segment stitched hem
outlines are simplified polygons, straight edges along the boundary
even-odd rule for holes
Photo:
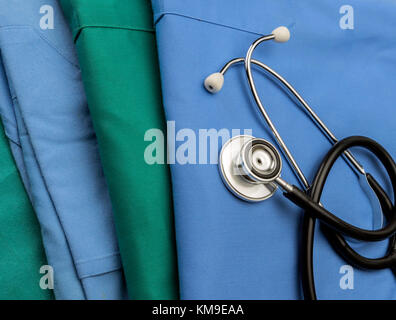
[[[90,259],[85,259],[76,261],[76,264],[82,264],[99,260],[101,260],[120,255],[120,251],[119,253],[118,251],[111,254],[106,255],[97,257]]]
[[[76,263],[76,267],[80,280],[85,278],[99,275],[108,273],[122,269],[121,259],[119,252],[116,252],[108,255],[87,260],[80,260]]]

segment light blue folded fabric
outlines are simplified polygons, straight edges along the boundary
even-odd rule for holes
[[[127,297],[113,221],[112,210],[104,177],[102,172],[96,139],[89,114],[72,39],[57,2],[52,0],[12,1],[0,0],[0,46],[2,66],[0,70],[0,112],[17,163],[41,225],[43,240],[49,263],[54,269],[56,299],[122,299]],[[54,13],[54,28],[42,29],[41,19],[49,10],[39,10],[50,6]]]
[[[276,143],[255,105],[248,86],[243,65],[236,66],[228,71],[222,91],[214,95],[208,93],[203,86],[204,79],[234,57],[244,57],[251,43],[263,34],[269,34],[277,27],[283,25],[291,30],[291,40],[286,43],[265,42],[256,50],[253,57],[267,64],[291,82],[339,138],[354,135],[364,135],[379,141],[395,158],[396,80],[396,1],[381,0],[374,2],[352,0],[347,2],[350,7],[343,8],[345,2],[336,0],[302,0],[298,1],[280,0],[208,0],[194,1],[172,0],[152,0],[157,35],[164,103],[168,120],[175,121],[176,133],[182,128],[190,128],[195,132],[197,151],[194,160],[199,162],[199,129],[252,129],[253,135]],[[299,263],[299,244],[301,237],[301,210],[285,199],[280,192],[270,199],[259,203],[247,203],[236,198],[224,186],[216,164],[181,164],[177,162],[171,168],[172,174],[181,292],[182,299],[302,299]],[[314,255],[316,287],[319,299],[396,299],[396,281],[390,270],[365,271],[350,267],[331,247],[318,227],[315,238]],[[321,160],[331,145],[299,107],[259,69],[254,67],[254,77],[261,97],[279,131],[308,178],[311,182]],[[373,217],[370,204],[355,175],[343,160],[339,160],[332,172],[324,191],[323,202],[328,208],[349,222],[364,228],[373,228]],[[377,162],[365,152],[353,149],[357,157],[389,192],[390,186]],[[386,253],[387,241],[376,243],[351,243],[359,252],[369,257],[377,257]],[[284,159],[283,179],[298,185],[298,181]],[[178,137],[176,149],[187,141],[187,137]],[[223,142],[219,139],[219,151]]]
[[[28,181],[26,170],[22,154],[22,150],[20,146],[20,141],[16,121],[14,109],[12,107],[12,99],[5,72],[3,63],[0,55],[0,92],[3,94],[0,94],[0,107],[1,119],[4,125],[4,129],[7,136],[9,140],[11,150],[26,190],[28,191],[28,195],[30,196],[30,184]]]

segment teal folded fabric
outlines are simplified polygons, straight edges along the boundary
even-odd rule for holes
[[[145,149],[152,142],[143,140],[148,130],[156,128],[166,132],[160,85],[150,0],[65,0],[61,3],[70,24],[76,45],[88,102],[98,140],[102,162],[112,201],[121,255],[130,299],[178,299],[178,284],[169,167],[164,164],[147,164],[144,158]]]
[[[47,265],[43,247],[39,225],[24,188],[11,154],[9,143],[16,144],[5,136],[2,124],[0,123],[0,283],[1,287],[0,292],[0,299],[6,300],[15,299],[21,300],[22,299],[45,300],[53,298],[52,291],[44,286],[49,283],[45,281],[43,289],[40,286],[40,279],[47,274],[40,274],[40,267]]]

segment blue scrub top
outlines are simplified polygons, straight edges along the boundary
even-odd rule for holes
[[[0,112],[15,158],[39,220],[48,261],[54,271],[54,290],[57,299],[125,299],[125,286],[109,197],[100,162],[96,139],[89,114],[77,59],[74,51],[72,38],[57,2],[53,0],[15,1],[0,0]]]
[[[210,74],[218,71],[229,59],[245,56],[247,49],[254,40],[281,25],[287,26],[292,34],[288,43],[265,42],[256,50],[253,57],[264,62],[281,74],[297,89],[338,138],[362,134],[377,140],[395,157],[396,79],[396,2],[385,0],[370,2],[351,0],[347,8],[344,1],[332,0],[313,1],[223,0],[184,1],[180,0],[152,0],[158,45],[164,102],[168,121],[175,121],[177,133],[180,129],[189,128],[195,132],[198,146],[199,129],[251,129],[254,136],[261,137],[275,143],[251,96],[242,64],[227,71],[222,91],[212,96],[203,87],[203,80]],[[280,191],[268,200],[258,203],[249,203],[239,200],[229,192],[223,184],[216,164],[176,164],[171,165],[181,289],[182,299],[302,299],[299,263],[299,250],[302,211],[283,197]],[[390,270],[366,271],[351,267],[330,246],[318,227],[315,234],[314,256],[315,279],[319,299],[396,299],[396,281]],[[313,124],[301,108],[293,103],[280,87],[266,77],[264,73],[254,67],[254,75],[260,95],[271,117],[308,179],[312,180],[320,162],[330,146],[329,142]],[[331,173],[321,199],[325,206],[347,221],[363,228],[372,228],[374,220],[370,203],[359,184],[356,176],[343,160],[339,160]],[[352,149],[355,155],[389,192],[390,184],[375,159],[360,149]],[[386,252],[387,242],[365,243],[354,241],[350,243],[360,253],[370,257],[378,257]],[[291,183],[299,183],[285,160],[282,178]],[[176,149],[188,140],[181,134],[176,144]],[[198,150],[193,158],[199,161]],[[219,139],[218,150],[224,142]]]

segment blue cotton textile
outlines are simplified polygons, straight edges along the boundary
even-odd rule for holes
[[[253,57],[267,64],[287,79],[303,96],[338,138],[354,135],[364,135],[376,139],[396,158],[396,111],[395,107],[396,95],[396,2],[387,0],[371,1],[350,0],[346,8],[344,2],[336,0],[271,1],[267,0],[206,0],[194,1],[172,0],[152,0],[157,36],[164,102],[168,122],[175,121],[177,130],[190,127],[199,137],[199,129],[253,129],[253,135],[276,143],[253,102],[242,64],[227,71],[222,91],[213,96],[203,88],[203,81],[210,74],[217,71],[232,58],[245,56],[247,49],[254,40],[281,25],[287,26],[291,32],[291,40],[286,43],[267,42],[258,47]],[[177,162],[171,166],[172,175],[181,291],[182,299],[302,299],[299,264],[299,250],[301,226],[301,210],[285,199],[280,192],[270,199],[260,203],[243,202],[232,195],[223,184],[216,164],[181,164]],[[390,270],[365,271],[350,267],[330,246],[318,227],[314,246],[315,279],[319,299],[396,299],[396,281]],[[259,93],[273,121],[307,177],[311,182],[321,160],[331,145],[301,109],[275,84],[254,66],[254,75]],[[339,160],[331,173],[324,191],[322,201],[328,208],[347,221],[363,228],[372,228],[374,219],[369,201],[359,185],[356,176],[343,160]],[[377,162],[363,150],[353,149],[354,154],[364,165],[366,169],[379,179],[386,190],[390,192],[390,186]],[[370,257],[377,257],[386,253],[387,241],[372,244],[356,242],[350,243],[360,253]],[[299,183],[284,159],[283,179],[292,183]],[[176,148],[187,142],[185,137],[176,142]]]
[[[1,57],[0,80],[0,112],[15,158],[39,220],[48,261],[54,270],[54,291],[57,299],[125,299],[125,286],[114,227],[111,205],[100,162],[96,139],[89,114],[77,59],[74,51],[72,38],[57,2],[52,0],[14,1],[0,0],[0,47]]]

